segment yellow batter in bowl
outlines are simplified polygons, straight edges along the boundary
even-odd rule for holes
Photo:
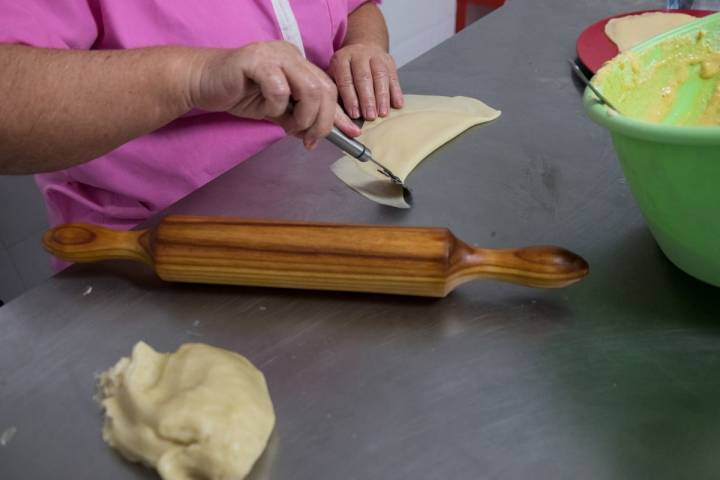
[[[670,38],[651,49],[631,50],[619,56],[599,71],[593,82],[616,106],[625,116],[662,124],[688,126],[720,126],[720,54],[718,33],[713,33],[712,39],[703,29],[691,35]]]

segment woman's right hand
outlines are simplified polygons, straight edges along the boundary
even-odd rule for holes
[[[270,120],[282,126],[287,133],[302,138],[306,148],[313,149],[319,141],[327,136],[334,125],[350,136],[360,135],[360,130],[339,107],[337,89],[334,83],[322,70],[305,59],[294,45],[283,41],[272,41],[252,44],[238,49],[226,49],[198,50],[190,77],[189,95],[191,107],[211,111],[224,111],[239,117]],[[291,97],[296,103],[290,113],[288,108]]]

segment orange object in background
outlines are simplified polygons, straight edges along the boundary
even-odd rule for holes
[[[456,33],[465,28],[467,19],[467,8],[469,4],[479,5],[492,10],[499,8],[505,4],[505,0],[457,0],[456,27],[455,29]]]

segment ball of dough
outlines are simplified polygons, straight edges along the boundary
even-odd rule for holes
[[[275,415],[264,377],[247,359],[235,353],[203,344],[184,344],[173,354],[160,354],[141,341],[134,346],[131,358],[123,358],[114,366],[99,377],[98,397],[105,410],[104,440],[129,460],[155,467],[164,480],[213,479],[242,479],[247,475],[265,447],[274,426]]]

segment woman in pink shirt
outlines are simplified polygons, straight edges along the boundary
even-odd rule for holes
[[[0,0],[0,173],[17,174],[44,172],[36,176],[53,224],[74,221],[95,223],[117,228],[131,228],[289,133],[300,137],[310,150],[336,125],[351,136],[360,132],[338,106],[338,95],[350,117],[373,119],[403,105],[394,62],[388,54],[387,29],[375,1],[353,0]],[[291,114],[287,114],[290,97],[297,102]]]

